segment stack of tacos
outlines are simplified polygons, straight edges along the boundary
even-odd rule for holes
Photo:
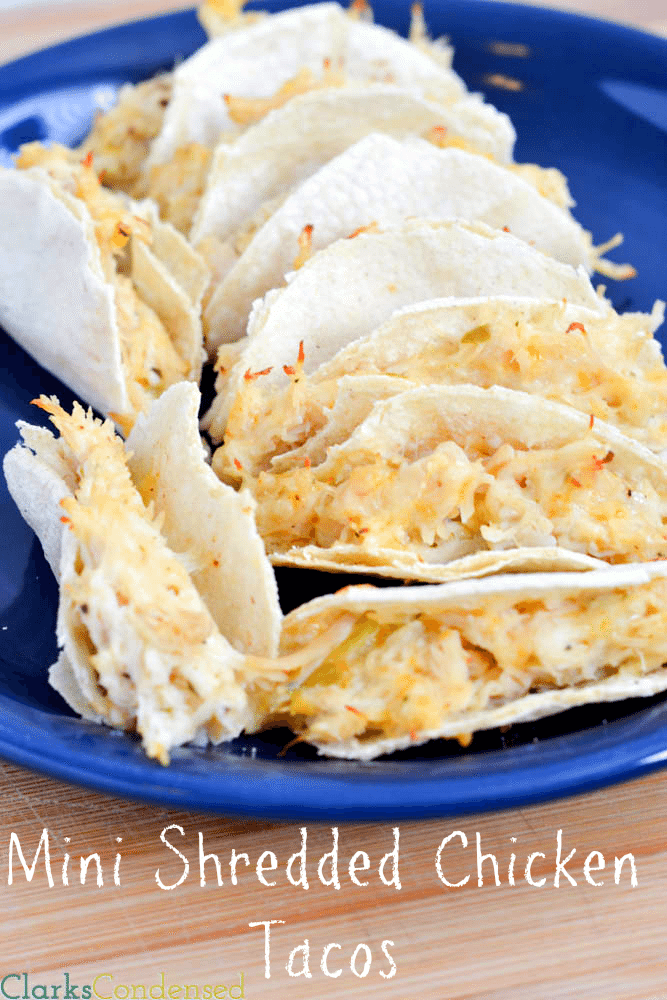
[[[78,151],[29,145],[0,179],[0,320],[15,338],[110,421],[43,397],[39,403],[59,432],[21,424],[22,442],[5,457],[5,476],[20,510],[39,536],[61,587],[57,634],[61,653],[49,679],[82,716],[139,733],[148,754],[164,763],[183,742],[217,742],[284,723],[327,755],[366,758],[438,737],[468,739],[478,730],[536,718],[579,704],[666,691],[665,606],[667,594],[667,371],[655,338],[665,308],[620,316],[590,281],[591,271],[629,277],[631,269],[609,263],[575,219],[566,180],[555,169],[512,163],[514,132],[508,119],[467,89],[451,68],[451,50],[427,38],[417,8],[409,42],[372,23],[366,5],[318,4],[274,15],[244,15],[239,5],[209,2],[200,13],[212,40],[171,74],[124,90]],[[352,586],[281,615],[273,565],[394,578],[413,586]],[[201,370],[206,356],[216,364],[216,387],[199,428]],[[36,271],[44,298],[31,293]]]

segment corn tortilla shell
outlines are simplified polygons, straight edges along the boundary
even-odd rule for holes
[[[83,220],[84,208],[71,197],[68,205],[53,192],[46,172],[36,169],[26,172],[8,169],[0,171],[0,323],[14,339],[46,369],[68,384],[73,391],[103,413],[128,414],[130,406],[122,370],[120,343],[113,290],[104,278],[90,220]]]
[[[38,501],[44,506],[39,518],[31,518],[60,581],[60,597],[57,633],[61,654],[51,673],[55,687],[76,711],[119,728],[137,727],[149,754],[166,762],[171,748],[189,740],[217,742],[237,736],[253,717],[240,678],[244,662],[244,642],[259,655],[275,654],[280,622],[273,578],[251,518],[241,508],[245,500],[218,482],[206,463],[197,431],[198,389],[183,383],[161,400],[140,420],[134,440],[136,451],[133,460],[152,502],[146,507],[130,476],[127,450],[108,422],[103,425],[77,407],[69,417],[53,401],[41,400],[62,433],[56,440],[46,428],[22,427],[25,446],[18,445],[6,459],[9,487],[21,510]],[[238,576],[223,560],[210,572],[198,562],[216,556],[210,549],[222,524],[234,530],[236,543],[252,556],[248,566],[261,578],[249,582],[258,589],[245,597],[249,607],[257,599],[260,621],[250,637],[243,631],[243,599],[238,590]],[[192,564],[205,590],[217,584],[228,605],[220,615],[239,651],[221,633],[190,571]],[[161,479],[163,463],[168,464],[167,479],[177,467],[190,493],[184,523],[173,526],[174,506],[183,498]],[[167,451],[176,438],[183,454],[171,463]],[[262,606],[259,585],[265,585],[270,597]],[[185,423],[185,435],[175,435],[175,426]],[[172,549],[173,540],[190,548]],[[210,510],[221,492],[223,503]]]
[[[1,169],[0,179],[0,321],[10,335],[44,367],[105,416],[110,415],[125,431],[135,419],[138,405],[136,391],[145,405],[147,392],[135,385],[123,352],[123,333],[115,285],[105,274],[93,219],[85,202],[71,194],[67,185],[76,181],[68,162],[57,162],[58,180],[38,165],[25,170]],[[151,203],[137,203],[118,195],[118,211],[128,210],[151,227],[152,247],[133,235],[128,242],[126,269],[139,304],[154,312],[183,365],[184,377],[198,382],[204,357],[201,324],[201,299],[208,280],[208,269],[202,259],[170,225],[160,222]]]
[[[372,573],[385,577],[434,583],[512,573],[580,571],[608,568],[608,563],[590,556],[556,547],[529,548],[480,552],[454,560],[445,566],[424,564],[407,552],[397,561],[395,550],[377,548],[364,553],[364,560],[359,559],[359,546],[339,545],[335,547],[335,558],[326,559],[326,551],[313,545],[271,556],[275,566],[290,566],[335,573]]]
[[[238,493],[220,481],[207,463],[198,428],[199,391],[192,384],[182,383],[169,388],[152,407],[149,413],[138,418],[127,442],[128,464],[134,481],[146,500],[151,500],[163,518],[162,531],[172,551],[188,553],[194,561],[191,577],[221,633],[238,650],[266,657],[275,656],[278,647],[281,619],[276,582],[254,522],[254,499],[246,492]]]
[[[296,188],[256,233],[236,263],[218,285],[204,311],[208,349],[243,336],[253,301],[278,285],[292,268],[299,250],[298,238],[305,226],[312,226],[311,244],[313,253],[373,222],[385,228],[413,217],[480,221],[498,229],[508,228],[513,234],[566,264],[591,268],[592,255],[590,238],[570,214],[539,194],[527,181],[482,157],[453,148],[439,149],[422,139],[398,140],[372,133],[336,157]]]
[[[19,421],[17,425],[23,442],[16,445],[4,456],[3,470],[9,491],[23,518],[36,534],[41,544],[46,558],[56,579],[60,578],[63,526],[60,520],[61,513],[60,502],[67,496],[72,495],[76,487],[76,476],[63,446],[48,429]]]

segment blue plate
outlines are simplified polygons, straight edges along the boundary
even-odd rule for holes
[[[516,726],[508,733],[478,734],[468,751],[444,741],[369,763],[319,760],[310,749],[298,746],[279,756],[290,735],[283,730],[213,750],[179,749],[168,770],[146,759],[134,738],[75,719],[46,682],[46,668],[55,658],[56,587],[37,543],[20,518],[2,482],[0,504],[5,531],[0,567],[0,753],[5,759],[102,791],[174,807],[262,816],[337,820],[417,818],[511,807],[583,791],[648,772],[667,759],[667,699],[577,709],[536,724]],[[456,49],[455,65],[471,89],[485,91],[489,99],[512,117],[518,131],[517,159],[558,166],[570,179],[580,221],[601,241],[621,230],[627,237],[621,256],[637,265],[639,278],[624,284],[609,283],[609,294],[618,309],[649,310],[655,298],[667,294],[667,261],[663,251],[667,217],[667,41],[604,22],[538,8],[471,0],[449,0],[426,11],[432,32],[448,34]],[[205,40],[193,13],[180,13],[119,27],[61,45],[0,68],[0,160],[7,161],[20,143],[34,139],[75,143],[84,136],[97,109],[109,106],[120,83],[144,79],[190,53]],[[28,401],[40,392],[57,393],[67,406],[72,395],[0,332],[0,345],[5,361],[0,377],[0,447],[4,453],[16,440],[15,420],[37,418]],[[403,31],[407,25],[407,3],[399,8],[383,0],[375,5],[377,21]],[[312,594],[313,581],[287,572],[280,580],[285,604],[294,604],[303,589]]]

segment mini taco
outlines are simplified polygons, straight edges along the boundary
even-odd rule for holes
[[[273,563],[358,571],[418,580],[443,580],[462,575],[458,560],[475,555],[487,566],[493,566],[493,553],[514,551],[514,568],[520,568],[522,550],[551,549],[550,567],[571,568],[572,552],[614,564],[667,558],[667,467],[656,455],[610,426],[568,407],[513,390],[459,385],[414,387],[375,404],[369,415],[343,443],[330,447],[325,459],[315,467],[308,462],[283,472],[261,472],[256,480],[246,480],[257,501],[257,525]]]
[[[222,343],[237,340],[244,334],[253,300],[279,284],[299,259],[299,236],[308,233],[308,252],[314,252],[368,224],[396,225],[410,217],[480,221],[501,230],[506,229],[550,256],[573,266],[593,267],[594,255],[590,237],[564,209],[553,204],[522,178],[482,157],[452,148],[440,149],[421,139],[397,140],[375,133],[364,138],[325,165],[293,191],[262,226],[217,287],[204,311],[208,350]]]
[[[562,402],[619,428],[623,433],[661,454],[667,447],[667,372],[660,344],[654,335],[664,320],[664,302],[656,302],[651,313],[617,313],[611,308],[594,310],[567,300],[555,301],[504,297],[423,303],[397,312],[390,320],[367,337],[350,344],[312,374],[313,383],[325,383],[344,374],[392,374],[421,384],[466,382],[484,387],[499,385]]]
[[[289,680],[266,692],[265,702],[270,721],[287,725],[326,756],[367,759],[439,738],[456,738],[466,746],[476,731],[535,720],[576,706],[650,696],[667,690],[667,582],[664,562],[583,573],[543,573],[472,580],[415,588],[350,587],[297,608],[285,618],[280,663],[287,668],[295,661]],[[332,651],[321,652],[328,630],[347,626],[347,634]]]
[[[170,384],[185,379],[199,381],[203,359],[200,304],[209,275],[202,259],[170,225],[160,222],[151,203],[130,202],[103,189],[90,163],[71,164],[69,151],[59,146],[48,149],[36,144],[23,147],[16,170],[5,169],[0,172],[0,322],[13,337],[45,367],[101,412],[111,416],[126,433],[139,413]]]
[[[234,456],[252,472],[253,456],[289,449],[303,439],[301,429],[283,446],[271,444],[271,434],[281,435],[280,424],[289,428],[299,407],[305,384],[289,382],[284,367],[310,375],[345,347],[370,334],[399,309],[441,296],[537,296],[543,299],[565,299],[594,311],[607,310],[607,304],[597,295],[586,274],[545,256],[514,236],[478,223],[411,221],[395,228],[358,233],[354,239],[339,240],[314,256],[289,277],[286,287],[269,292],[253,309],[246,339],[221,348],[218,361],[217,395],[206,420],[213,441],[237,439],[249,443],[248,453]],[[291,401],[285,397],[285,387],[295,390]]]
[[[58,636],[61,653],[50,680],[77,712],[122,729],[137,729],[148,754],[167,764],[171,748],[190,741],[234,739],[255,716],[246,694],[245,651],[268,657],[275,656],[281,618],[274,581],[254,526],[251,499],[222,486],[206,464],[196,428],[198,393],[194,386],[174,385],[137,424],[131,456],[109,422],[102,424],[76,405],[70,417],[52,399],[39,401],[61,433],[56,440],[44,428],[21,428],[28,449],[19,445],[5,457],[5,472],[14,500],[38,532],[60,580]],[[41,483],[43,507],[37,512],[32,487]],[[145,503],[130,474],[127,460],[149,504]],[[243,551],[245,569],[239,573],[239,563],[236,550]],[[62,497],[52,487],[60,477]]]
[[[221,482],[210,469],[198,430],[199,389],[190,383],[180,383],[167,390],[136,423],[123,449],[107,428],[87,415],[83,421],[91,451],[109,449],[127,465],[132,483],[144,503],[160,520],[160,531],[172,553],[183,554],[193,580],[221,632],[238,649],[272,657],[276,652],[281,619],[275,579],[255,526],[253,498],[246,492],[238,493]],[[23,440],[5,455],[3,469],[9,490],[25,520],[37,534],[56,579],[60,578],[62,536],[65,531],[60,500],[77,493],[84,470],[64,435],[56,439],[48,429],[23,422],[17,423]],[[74,420],[47,400],[41,407],[54,412],[60,422]],[[83,413],[77,403],[76,414]]]

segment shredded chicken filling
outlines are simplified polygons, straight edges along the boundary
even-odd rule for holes
[[[605,446],[589,435],[559,447],[520,450],[506,443],[497,448],[482,438],[464,448],[453,441],[443,441],[425,454],[417,451],[387,460],[369,450],[355,450],[345,446],[320,467],[304,467],[283,473],[261,473],[253,488],[258,503],[257,522],[270,554],[311,544],[325,549],[346,543],[370,550],[385,549],[408,551],[424,562],[444,562],[479,550],[558,545],[617,563],[667,557],[667,501],[644,476],[626,473]],[[430,445],[420,442],[422,452]]]
[[[90,133],[77,151],[79,159],[92,153],[95,167],[104,185],[110,188],[124,191],[135,196],[143,195],[143,167],[153,139],[159,134],[171,96],[171,74],[163,74],[136,85],[127,84],[120,89],[117,102],[111,109],[98,115]]]
[[[611,424],[655,450],[662,451],[667,440],[667,372],[658,343],[650,332],[651,318],[640,314],[618,315],[612,311],[600,318],[586,318],[586,324],[571,324],[563,319],[564,309],[559,305],[547,305],[527,321],[515,319],[509,310],[478,308],[478,322],[458,338],[434,333],[430,342],[408,352],[404,345],[413,343],[408,333],[401,339],[399,327],[390,343],[374,345],[372,340],[352,346],[309,377],[301,371],[282,388],[273,384],[265,391],[261,376],[245,379],[231,408],[225,432],[225,443],[216,453],[214,466],[220,475],[230,481],[238,479],[234,458],[240,461],[247,476],[271,468],[271,458],[299,447],[326,423],[337,394],[337,379],[343,375],[377,374],[395,376],[420,385],[469,383],[485,388],[496,385],[532,393],[566,404]],[[421,322],[432,323],[427,314]]]
[[[178,148],[171,159],[150,169],[149,179],[145,193],[157,203],[162,219],[171,223],[181,232],[187,236],[205,186],[212,153],[210,149],[198,143],[193,142]]]
[[[42,398],[40,405],[50,413],[78,469],[76,494],[62,501],[65,525],[76,537],[78,556],[65,572],[61,599],[71,624],[71,638],[82,650],[69,650],[70,656],[87,662],[90,673],[84,692],[93,706],[113,726],[136,729],[142,735],[147,753],[168,764],[169,748],[190,740],[203,730],[214,740],[225,731],[228,711],[243,709],[246,700],[232,670],[243,660],[220,635],[181,561],[168,549],[160,533],[160,525],[131,482],[122,443],[109,422],[100,425],[76,405],[71,418],[51,401]]]
[[[512,595],[501,595],[485,600],[483,608],[466,606],[431,612],[372,612],[355,618],[348,637],[324,657],[318,656],[274,691],[272,698],[272,719],[286,722],[306,739],[321,743],[344,740],[413,737],[460,720],[463,733],[468,715],[504,706],[527,694],[595,683],[615,674],[642,675],[657,669],[667,660],[667,582],[661,579],[629,591],[577,594],[567,597],[545,594],[535,600],[518,600]],[[319,637],[332,623],[333,612],[287,631],[283,642],[286,653]]]

